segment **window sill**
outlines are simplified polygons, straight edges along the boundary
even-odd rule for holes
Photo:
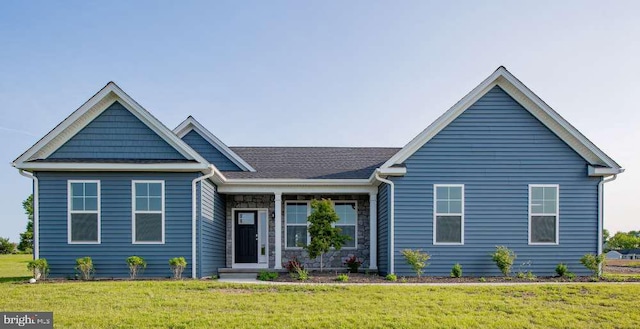
[[[99,241],[78,241],[74,242],[72,241],[68,241],[68,244],[73,245],[98,245],[102,243]]]
[[[463,242],[457,243],[459,242],[434,242],[433,245],[436,246],[463,246],[464,244]]]
[[[133,245],[161,245],[166,244],[163,242],[132,242]]]
[[[557,242],[529,242],[528,245],[537,246],[556,246],[560,244]]]

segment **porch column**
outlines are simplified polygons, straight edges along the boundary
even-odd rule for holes
[[[377,193],[372,192],[369,194],[370,200],[369,206],[370,208],[370,262],[370,270],[377,270]]]
[[[282,269],[282,208],[281,210],[282,202],[282,192],[275,192],[275,203],[274,207],[275,217],[275,260],[274,269]]]

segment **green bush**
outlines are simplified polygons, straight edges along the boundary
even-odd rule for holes
[[[458,263],[456,263],[452,268],[451,273],[451,277],[458,278],[462,277],[462,266]]]
[[[294,262],[290,262],[289,265],[291,266],[290,271],[290,276],[295,279],[302,281],[305,281],[309,279],[309,274],[308,270],[303,269],[305,268],[298,262],[296,261]]]
[[[567,265],[563,263],[560,263],[556,266],[555,271],[559,277],[564,277],[568,272],[568,267]]]
[[[33,272],[33,277],[37,280],[42,279],[40,280],[45,280],[49,272],[49,266],[47,261],[45,258],[42,258],[38,259],[32,260],[27,263],[27,267],[29,270]]]
[[[169,261],[170,268],[173,274],[173,278],[176,279],[180,279],[182,278],[182,274],[187,265],[187,263],[184,257],[174,257],[176,258],[171,258]]]
[[[276,272],[264,271],[264,270],[259,272],[257,279],[261,281],[273,281],[279,277],[279,274]]]
[[[385,279],[389,281],[396,282],[398,279],[396,274],[390,273],[385,276]]]
[[[135,279],[139,273],[140,272],[146,268],[147,264],[143,258],[138,256],[131,256],[126,259],[127,266],[128,264],[131,279]]]
[[[571,281],[573,281],[576,277],[576,275],[575,274],[571,272],[567,272],[566,275],[567,278]]]
[[[480,277],[479,280],[481,282],[486,282],[487,281],[484,277]]]
[[[75,269],[81,273],[83,281],[84,280],[90,280],[92,276],[95,272],[95,270],[94,266],[92,262],[92,258],[87,256],[88,257],[84,257],[76,259],[76,265]]]
[[[402,283],[406,283],[408,282],[407,278],[403,276],[402,278],[401,276],[400,282]]]
[[[428,265],[427,261],[431,258],[429,254],[418,249],[415,250],[411,249],[405,249],[401,251],[401,252],[407,262],[412,268],[419,278],[424,272],[424,268]]]
[[[15,244],[11,242],[10,242],[8,238],[0,238],[0,254],[11,254],[15,252],[16,248]]]
[[[343,273],[344,274],[341,274],[337,275],[336,280],[336,281],[343,282],[348,282],[349,278],[349,276],[348,275]]]
[[[497,246],[495,251],[492,255],[493,260],[504,276],[509,276],[513,264],[516,257],[515,253],[506,247],[504,246]]]
[[[592,271],[594,278],[598,278],[599,276],[599,271],[600,265],[604,262],[605,256],[604,254],[597,255],[589,253],[590,254],[585,254],[580,260],[580,261],[585,267],[591,271]]]

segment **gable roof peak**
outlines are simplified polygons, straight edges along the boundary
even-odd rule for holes
[[[609,168],[613,171],[606,174],[622,173],[624,169],[595,145],[574,127],[556,112],[503,66],[499,66],[494,72],[432,123],[385,163],[380,168],[388,168],[402,163],[453,121],[495,86],[499,87],[515,100],[567,144],[590,164]]]
[[[181,139],[190,132],[194,131],[207,141],[208,143],[219,151],[240,168],[245,171],[253,172],[257,171],[253,167],[218,138],[195,119],[193,116],[189,115],[186,119],[175,128],[173,132],[177,137]]]

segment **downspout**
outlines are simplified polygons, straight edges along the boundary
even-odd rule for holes
[[[33,191],[33,231],[33,245],[34,259],[39,259],[39,182],[37,177],[31,173],[23,171],[22,169],[19,169],[19,174],[25,177],[32,179],[34,184]]]
[[[603,206],[604,206],[603,202],[604,196],[604,184],[613,181],[617,178],[617,175],[613,175],[610,179],[603,179],[599,182],[598,187],[598,240],[597,253],[598,255],[602,254],[603,250],[603,229],[604,211]],[[602,265],[600,265],[599,274],[602,274]]]
[[[197,242],[197,236],[196,238],[197,230],[197,214],[196,189],[197,183],[214,176],[216,171],[214,166],[210,164],[208,173],[202,176],[195,178],[192,182],[192,278],[197,278],[197,271],[196,273],[197,265],[197,256],[196,254],[197,250],[196,246]]]
[[[390,234],[389,241],[390,246],[389,257],[389,273],[394,273],[394,204],[395,206],[394,197],[395,192],[394,189],[394,183],[390,180],[380,177],[379,173],[380,173],[379,167],[375,172],[375,178],[381,182],[388,184],[390,187],[390,199],[389,222],[389,236]]]

